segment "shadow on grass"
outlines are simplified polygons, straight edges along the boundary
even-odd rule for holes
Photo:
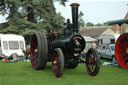
[[[72,69],[68,69],[64,68],[64,71],[62,77],[82,77],[82,78],[86,76],[89,76],[87,71],[86,68],[85,64],[79,64],[76,68]],[[41,75],[45,75],[49,77],[54,76],[52,71],[51,62],[48,62],[46,68],[43,70],[36,70],[32,69],[32,67],[30,63],[29,63],[24,64],[23,62],[24,66],[23,64],[22,69],[26,72],[31,72],[36,74],[36,72],[38,76],[40,74]]]

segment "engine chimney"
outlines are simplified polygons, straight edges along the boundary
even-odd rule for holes
[[[78,7],[81,6],[77,3],[73,3],[70,5],[72,9],[72,19],[74,32],[78,33],[79,29],[78,28]]]

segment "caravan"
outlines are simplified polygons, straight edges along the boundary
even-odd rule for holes
[[[98,41],[99,39],[99,45],[106,44],[115,44],[117,40],[120,35],[121,34],[104,34],[100,36],[99,35]]]
[[[11,59],[16,60],[25,58],[24,57],[23,49],[24,50],[26,50],[25,44],[25,40],[23,36],[19,35],[11,34],[0,34],[0,58],[5,59]]]

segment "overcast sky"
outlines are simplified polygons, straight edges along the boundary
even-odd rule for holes
[[[113,20],[120,19],[124,18],[124,17],[128,11],[128,5],[127,7],[128,1],[128,0],[68,0],[70,1],[66,3],[66,7],[61,6],[60,4],[56,2],[55,4],[56,10],[57,12],[61,12],[62,16],[66,17],[64,18],[70,18],[71,20],[71,9],[69,5],[74,2],[76,2],[80,4],[79,11],[82,11],[84,13],[84,17],[83,18],[86,23],[89,22],[91,22],[95,24],[97,23],[101,23],[105,22],[109,20]]]
[[[66,7],[65,7],[61,5],[57,2],[55,2],[56,11],[59,12],[61,12],[62,16],[64,16],[66,19],[69,18],[71,19],[71,7],[69,5],[74,2],[76,2],[80,4],[79,11],[82,11],[84,14],[83,18],[86,23],[89,22],[91,22],[95,24],[97,23],[101,23],[105,22],[109,20],[113,20],[120,19],[124,18],[124,17],[128,11],[128,7],[127,4],[128,4],[128,0],[68,0],[70,1],[66,3]],[[4,22],[5,21],[5,17],[1,16],[0,17],[0,23]]]

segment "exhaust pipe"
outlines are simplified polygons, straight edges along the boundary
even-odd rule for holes
[[[79,29],[78,28],[78,7],[81,5],[77,3],[73,3],[70,5],[72,9],[72,16],[73,28],[75,33],[78,33]]]

